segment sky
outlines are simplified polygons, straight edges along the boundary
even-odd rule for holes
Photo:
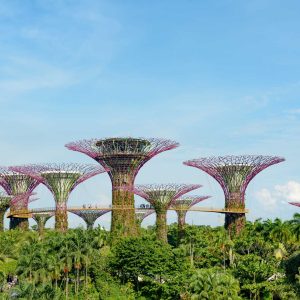
[[[299,2],[269,0],[238,1],[230,0],[208,1],[188,0],[142,1],[56,0],[44,1],[0,0],[0,165],[7,165],[50,162],[95,163],[87,155],[67,150],[64,145],[68,142],[86,138],[103,138],[112,136],[157,137],[178,141],[181,147],[161,154],[149,161],[141,170],[135,183],[200,183],[204,187],[190,194],[209,195],[213,196],[198,206],[224,207],[224,194],[214,179],[197,169],[185,166],[181,162],[194,158],[221,155],[260,154],[284,156],[286,161],[262,171],[248,186],[246,204],[250,211],[248,220],[275,218],[289,219],[300,209],[287,204],[288,201],[300,201],[300,162],[298,157],[300,146],[300,36]],[[87,204],[109,205],[111,200],[111,185],[107,174],[101,174],[79,185],[70,196],[68,204],[72,206]],[[197,224],[221,225],[224,219],[222,214],[189,212],[187,218],[188,223]],[[53,197],[43,185],[36,189],[38,200],[31,203],[31,207],[54,207]],[[70,227],[85,224],[79,217],[69,214]],[[97,223],[109,229],[110,213],[98,219]],[[143,226],[155,224],[155,215],[144,220]],[[168,223],[176,222],[175,212],[169,212]],[[53,227],[53,218],[46,224]],[[137,205],[144,202],[137,197]]]

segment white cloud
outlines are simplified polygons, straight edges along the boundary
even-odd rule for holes
[[[265,209],[273,211],[277,208],[278,200],[271,191],[265,188],[264,188],[254,194],[260,203]]]
[[[275,192],[278,198],[281,199],[288,201],[300,202],[300,183],[295,181],[290,181],[283,185],[276,185],[275,188]]]
[[[281,185],[277,185],[271,190],[264,188],[258,191],[255,195],[258,200],[265,209],[269,211],[275,211],[278,207],[279,209],[278,204],[280,204],[290,202],[300,202],[300,183],[295,181],[290,181],[285,184]]]

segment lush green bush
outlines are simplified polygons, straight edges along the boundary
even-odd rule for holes
[[[0,299],[102,299],[138,299],[142,300],[151,299],[283,299],[300,299],[300,268],[299,215],[295,220],[283,222],[279,219],[263,221],[247,222],[246,227],[238,237],[230,239],[223,227],[197,226],[185,226],[185,237],[178,244],[176,223],[169,226],[168,239],[169,245],[155,240],[155,228],[142,229],[139,237],[114,240],[112,245],[109,233],[99,228],[87,231],[81,228],[69,230],[65,235],[48,229],[41,236],[35,231],[22,232],[15,230],[0,233]],[[15,285],[9,284],[7,278],[18,280]]]

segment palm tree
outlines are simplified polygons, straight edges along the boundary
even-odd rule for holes
[[[300,238],[300,213],[295,213],[292,220],[291,219],[292,230],[293,234],[294,234],[299,242]]]
[[[217,300],[227,300],[229,299],[234,300],[238,300],[242,299],[238,295],[240,290],[239,283],[233,276],[225,272],[223,272],[213,269],[200,269],[192,276],[191,281],[189,288],[189,291],[191,295],[191,299],[204,300],[216,299]]]
[[[271,226],[270,237],[273,239],[277,241],[286,243],[290,240],[291,236],[291,232],[287,222],[282,222],[281,219],[277,218],[274,221],[272,228]]]

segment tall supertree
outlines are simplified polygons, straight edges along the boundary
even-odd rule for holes
[[[12,200],[13,196],[8,195],[5,193],[1,192],[0,195],[0,232],[3,232],[4,230],[4,219],[5,213],[10,206],[11,198]]]
[[[35,212],[33,213],[32,214],[32,218],[36,221],[37,225],[37,229],[39,233],[39,234],[43,234],[45,228],[46,222],[56,213],[52,212]]]
[[[144,210],[139,210],[135,212],[136,219],[136,223],[137,222],[140,227],[141,225],[141,224],[145,218],[154,213],[156,211],[153,209],[146,209]]]
[[[13,170],[22,174],[25,174],[30,176],[47,187],[51,192],[53,194],[56,205],[55,216],[55,229],[62,232],[66,231],[68,227],[67,212],[67,202],[70,194],[76,186],[91,177],[106,171],[102,166],[86,165],[71,163],[63,163],[59,164],[53,163],[37,165],[29,165],[12,167]]]
[[[190,208],[198,203],[207,199],[211,197],[212,196],[206,196],[186,195],[188,196],[183,196],[179,198],[174,201],[171,207],[176,211],[178,219],[178,243],[182,239],[184,235],[184,231],[186,216],[187,213]]]
[[[167,223],[166,216],[168,208],[171,206],[176,199],[192,190],[199,188],[202,185],[190,184],[191,185],[183,184],[150,184],[148,185],[137,185],[134,189],[134,193],[145,199],[147,201],[152,205],[156,213],[156,230],[157,238],[162,241],[167,242]]]
[[[37,180],[27,175],[22,174],[12,171],[10,167],[6,167],[0,166],[0,184],[4,189],[8,195],[15,196],[23,194],[27,194],[29,198],[29,196],[34,189],[36,188],[39,183]],[[18,228],[27,230],[29,227],[28,219],[26,218],[10,217],[10,228],[13,229]],[[10,206],[11,210],[15,210],[13,202]],[[28,209],[28,207],[24,207],[24,209]]]
[[[135,221],[134,198],[133,188],[135,179],[141,167],[149,160],[153,157],[162,152],[173,149],[180,145],[176,142],[164,139],[126,138],[119,137],[115,138],[83,140],[67,144],[66,147],[71,150],[81,152],[93,158],[103,166],[109,169],[108,173],[112,183],[112,218],[111,231],[116,238],[119,234],[126,235],[133,235],[137,234],[137,225]],[[123,190],[124,186],[129,187],[129,189]]]
[[[230,234],[238,234],[244,226],[246,220],[244,211],[245,207],[245,192],[248,185],[253,178],[261,171],[270,166],[281,162],[285,160],[284,158],[272,156],[241,155],[243,156],[225,156],[202,158],[187,161],[183,164],[198,168],[212,176],[221,186],[225,195],[225,208],[234,211],[231,213],[225,213],[225,226],[229,231]],[[234,210],[241,210],[241,213],[235,213]]]
[[[74,209],[69,209],[68,211],[82,218],[85,222],[87,226],[87,229],[92,229],[96,220],[101,216],[111,211],[112,210],[104,210],[95,208],[91,209],[85,209],[83,208],[82,210]]]

